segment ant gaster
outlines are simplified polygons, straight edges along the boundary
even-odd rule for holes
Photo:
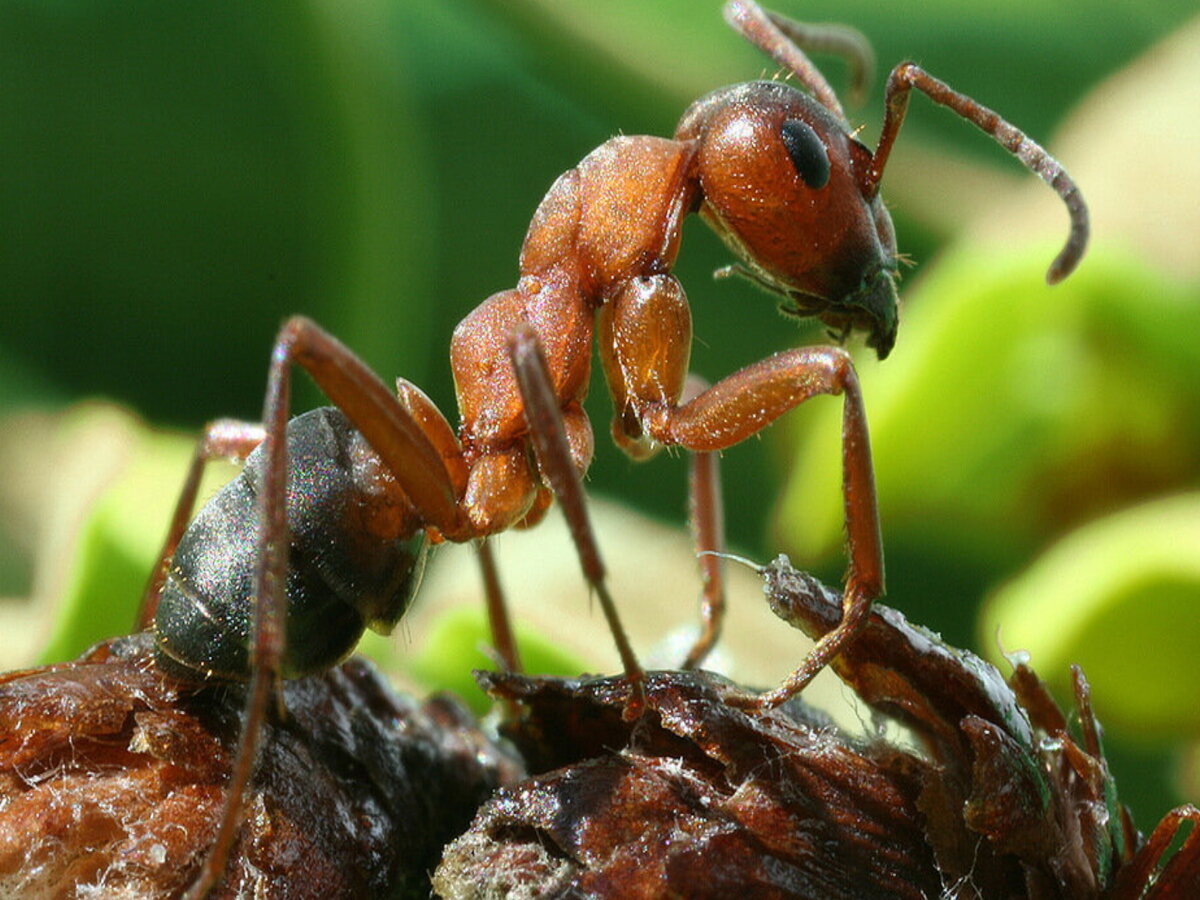
[[[785,313],[819,318],[836,336],[861,331],[881,359],[891,350],[897,333],[896,246],[890,218],[879,197],[880,181],[913,87],[980,127],[1056,190],[1071,213],[1070,239],[1047,273],[1053,283],[1074,269],[1087,241],[1087,209],[1069,176],[1042,148],[982,106],[907,62],[888,76],[882,137],[874,154],[856,139],[835,94],[800,48],[834,50],[865,66],[862,37],[847,29],[802,25],[760,9],[752,0],[730,0],[726,21],[795,77],[800,88],[781,81],[757,81],[716,90],[687,109],[673,138],[614,137],[556,180],[534,215],[521,252],[518,286],[489,297],[455,329],[450,350],[461,422],[458,434],[422,391],[402,379],[393,394],[353,353],[307,318],[289,319],[273,347],[262,426],[215,422],[201,441],[141,617],[154,623],[162,666],[189,679],[250,680],[242,738],[216,843],[190,893],[201,897],[219,881],[234,833],[262,722],[280,679],[327,668],[350,652],[365,627],[388,631],[402,616],[418,583],[427,541],[479,541],[496,649],[507,668],[519,664],[484,537],[538,522],[556,494],[564,508],[588,581],[611,627],[630,687],[628,714],[639,713],[643,673],[618,620],[587,519],[580,480],[593,455],[593,433],[583,410],[594,330],[614,407],[613,438],[626,453],[639,460],[668,445],[693,452],[692,509],[699,550],[720,550],[722,529],[713,454],[745,440],[815,394],[842,394],[844,493],[849,562],[841,624],[821,638],[799,668],[773,691],[744,701],[747,708],[772,708],[802,689],[850,640],[883,589],[883,559],[865,414],[851,358],[837,346],[783,350],[706,387],[688,377],[692,322],[684,290],[672,274],[684,217],[697,211],[740,259],[732,269],[782,298]],[[701,552],[703,628],[684,664],[698,666],[716,641],[724,608],[719,558]],[[203,461],[213,456],[243,456],[256,447],[243,474],[210,502],[184,535]],[[291,365],[303,367],[335,405],[288,421]]]

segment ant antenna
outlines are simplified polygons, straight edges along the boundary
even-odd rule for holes
[[[1090,230],[1088,211],[1079,189],[1060,163],[1042,147],[990,109],[951,88],[910,61],[897,66],[889,76],[885,94],[885,115],[878,147],[861,186],[864,196],[869,200],[877,195],[883,171],[906,112],[910,89],[915,88],[926,94],[933,102],[947,107],[989,135],[1054,190],[1067,206],[1070,220],[1069,236],[1064,246],[1047,271],[1046,281],[1053,286],[1076,269],[1086,247]]]

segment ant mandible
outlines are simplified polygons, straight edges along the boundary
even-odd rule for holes
[[[1087,211],[1071,178],[1042,148],[996,115],[909,62],[897,66],[888,77],[881,139],[874,153],[857,140],[832,89],[800,48],[832,50],[863,64],[864,38],[847,29],[803,25],[764,11],[752,0],[730,0],[726,21],[790,73],[808,93],[782,81],[756,81],[717,90],[691,105],[671,139],[618,136],[557,179],[536,211],[522,249],[518,286],[488,298],[455,329],[450,350],[461,422],[458,434],[421,390],[401,379],[394,394],[348,349],[306,317],[290,318],[274,343],[262,426],[214,422],[200,443],[140,618],[154,623],[161,665],[184,678],[250,681],[243,732],[217,840],[190,895],[203,896],[221,877],[264,716],[281,679],[327,668],[349,653],[366,626],[387,632],[404,614],[418,583],[428,541],[480,542],[495,645],[507,668],[520,666],[485,541],[493,533],[537,523],[557,494],[568,519],[587,579],[609,622],[630,687],[629,714],[639,711],[643,673],[620,624],[586,515],[580,478],[593,456],[593,433],[583,410],[594,330],[614,407],[613,439],[637,460],[667,445],[693,453],[692,512],[700,550],[719,550],[722,532],[713,454],[741,442],[815,394],[840,394],[844,397],[843,486],[849,561],[841,621],[777,689],[745,700],[747,708],[770,709],[801,690],[850,640],[884,587],[883,558],[865,414],[854,366],[842,348],[826,346],[784,350],[706,387],[688,377],[692,321],[683,289],[672,273],[684,217],[697,211],[741,260],[731,269],[781,297],[785,314],[818,318],[840,339],[860,330],[881,359],[891,350],[897,333],[896,249],[892,222],[879,197],[879,183],[914,87],[987,132],[1059,193],[1070,213],[1070,236],[1046,277],[1055,283],[1076,267],[1087,241]],[[702,552],[704,626],[684,664],[698,666],[716,641],[724,610],[717,555]],[[246,470],[187,526],[204,460],[253,451]],[[288,422],[291,365],[303,367],[334,404]]]

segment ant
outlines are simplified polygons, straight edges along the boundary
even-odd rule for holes
[[[838,52],[866,71],[865,38],[848,29],[800,24],[763,10],[752,0],[729,0],[724,15],[735,30],[774,59],[799,82],[755,81],[715,90],[686,110],[673,138],[614,137],[557,179],[537,209],[521,250],[517,286],[489,297],[457,326],[449,346],[461,423],[457,433],[425,393],[401,378],[394,393],[347,348],[306,317],[287,320],[273,345],[262,425],[213,422],[200,442],[139,618],[154,628],[161,667],[187,680],[250,681],[242,736],[218,835],[189,896],[202,897],[219,881],[233,838],[262,723],[281,679],[327,669],[349,653],[366,627],[387,632],[401,619],[416,590],[429,543],[478,541],[495,646],[505,669],[520,668],[486,538],[503,530],[537,524],[556,495],[562,504],[588,581],[612,630],[629,685],[628,716],[641,713],[643,674],[618,618],[586,512],[581,481],[593,454],[593,432],[581,405],[588,385],[593,333],[614,404],[613,439],[635,460],[672,445],[692,453],[691,506],[703,579],[702,628],[683,665],[698,667],[717,639],[725,606],[718,552],[722,533],[715,454],[757,433],[789,410],[818,394],[843,395],[843,476],[849,563],[840,623],[822,637],[798,669],[776,689],[741,701],[748,709],[771,709],[799,691],[851,640],[884,587],[883,556],[863,400],[850,356],[838,346],[806,347],[779,352],[708,386],[688,376],[692,324],[684,289],[671,273],[685,216],[698,212],[741,260],[729,269],[781,298],[784,314],[817,318],[840,340],[859,330],[882,360],[897,338],[897,253],[892,222],[879,196],[880,181],[914,87],[985,131],[1054,189],[1069,208],[1071,234],[1046,277],[1055,283],[1075,268],[1087,243],[1087,210],[1072,180],[1043,149],[994,113],[908,62],[897,66],[888,77],[881,137],[874,153],[857,140],[832,89],[800,48]],[[187,525],[205,460],[248,455],[246,469]],[[334,405],[289,420],[291,367],[305,369]]]

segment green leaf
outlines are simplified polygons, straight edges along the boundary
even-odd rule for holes
[[[944,259],[906,299],[897,349],[885,364],[863,361],[860,367],[878,481],[881,516],[887,539],[936,547],[941,555],[972,558],[992,568],[1017,559],[1063,528],[1151,493],[1190,483],[1200,471],[1200,396],[1185,386],[1200,382],[1200,352],[1186,336],[1200,333],[1200,295],[1112,249],[1097,247],[1074,276],[1054,288],[1046,288],[1041,277],[1051,252],[965,248]],[[820,401],[823,408],[795,418],[796,453],[780,512],[779,529],[784,542],[807,559],[828,557],[841,547],[839,402]]]
[[[1200,735],[1200,689],[1195,678],[1178,676],[1193,671],[1200,638],[1200,494],[1191,493],[1141,505],[1083,527],[1063,538],[987,602],[980,624],[982,641],[997,658],[996,639],[1006,652],[1025,650],[1038,671],[1051,682],[1065,689],[1071,664],[1081,664],[1091,684],[1094,702],[1103,721],[1138,736]]]
[[[47,562],[65,568],[59,579],[63,586],[53,607],[53,629],[38,658],[47,663],[71,659],[99,640],[133,631],[138,604],[160,549],[192,454],[195,440],[181,434],[155,431],[128,412],[107,405],[87,404],[71,409],[61,423],[60,438],[64,444],[83,448],[103,442],[111,447],[110,467],[102,484],[86,484],[91,472],[60,472],[60,491],[99,491],[75,534],[73,550],[60,559]],[[232,465],[216,462],[208,466],[200,495],[201,501],[237,471]]]
[[[421,686],[422,691],[439,690],[449,691],[462,699],[479,715],[492,707],[492,701],[481,692],[472,675],[474,669],[497,669],[497,660],[487,651],[492,641],[485,613],[480,603],[443,611],[428,623],[427,632],[418,643],[415,651],[402,649],[401,639],[370,634],[364,637],[359,649],[390,672],[398,673]],[[542,674],[575,677],[588,668],[583,661],[540,633],[518,623],[515,628],[523,665],[527,671]]]

